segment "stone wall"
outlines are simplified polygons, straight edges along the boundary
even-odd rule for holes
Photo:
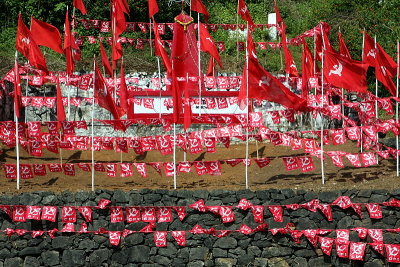
[[[52,240],[47,233],[33,239],[29,233],[20,236],[15,234],[8,237],[4,232],[0,234],[0,266],[226,266],[359,266],[384,266],[388,263],[385,258],[374,251],[367,245],[363,262],[354,261],[338,258],[333,244],[331,256],[324,255],[319,246],[315,249],[303,235],[300,239],[300,244],[296,244],[290,235],[278,234],[273,236],[269,229],[284,227],[291,221],[298,230],[309,229],[349,229],[354,227],[377,228],[396,228],[400,226],[400,212],[397,208],[381,206],[384,218],[376,220],[370,219],[367,210],[363,207],[361,220],[351,208],[344,210],[336,206],[332,206],[333,221],[329,222],[320,211],[314,212],[301,208],[295,211],[289,211],[283,208],[283,222],[277,224],[268,209],[264,209],[264,222],[269,225],[267,231],[252,233],[248,235],[232,231],[229,235],[220,238],[211,235],[186,233],[186,247],[179,247],[168,231],[167,240],[167,247],[160,248],[155,246],[153,233],[134,233],[122,238],[118,246],[111,246],[107,234],[56,233]],[[381,203],[400,196],[400,189],[389,192],[382,190],[367,190],[359,191],[353,190],[315,193],[311,191],[276,190],[258,191],[254,192],[245,190],[237,191],[220,190],[208,191],[203,190],[191,191],[145,190],[124,192],[98,189],[94,192],[61,193],[39,192],[0,196],[0,204],[11,205],[97,206],[100,199],[109,199],[112,206],[186,206],[187,216],[181,222],[174,210],[172,214],[172,222],[155,224],[155,231],[190,230],[197,224],[206,229],[238,229],[244,224],[254,229],[257,225],[250,209],[245,211],[233,208],[235,219],[233,223],[223,224],[220,217],[209,212],[201,213],[187,207],[202,198],[207,206],[221,205],[236,206],[243,197],[255,205],[271,205],[302,204],[318,198],[321,203],[331,203],[340,196],[350,196],[352,203]],[[98,210],[93,208],[93,222],[88,223],[88,231],[94,231],[102,227],[111,231],[122,231],[126,229],[138,231],[148,224],[143,222],[129,224],[125,222],[110,223],[110,209]],[[18,223],[12,221],[5,213],[1,212],[1,229],[49,230],[55,228],[62,229],[61,212],[59,207],[56,223],[29,220]],[[399,243],[400,239],[397,234],[391,234],[384,231],[384,243]],[[356,232],[350,230],[350,241],[371,242],[368,236],[365,240],[360,240]],[[77,211],[77,222],[74,230],[79,231],[83,218]],[[328,237],[336,238],[334,230]]]

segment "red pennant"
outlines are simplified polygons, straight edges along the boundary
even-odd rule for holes
[[[118,246],[120,242],[121,234],[121,232],[119,231],[108,231],[109,235],[109,240],[111,245],[116,246]]]
[[[152,223],[156,222],[156,212],[154,207],[142,207],[142,221],[144,222],[148,222]]]
[[[171,209],[168,207],[158,207],[157,209],[158,219],[158,223],[167,222],[171,222],[172,220],[172,216]]]
[[[325,237],[319,237],[320,246],[323,253],[329,256],[331,255],[332,246],[333,246],[334,239]]]
[[[220,209],[220,214],[223,223],[227,223],[235,221],[235,217],[231,206],[221,206]]]
[[[190,205],[189,204],[189,208],[191,208],[198,211],[202,212],[206,212],[207,211],[207,207],[205,205],[203,200],[201,198],[200,200]]]
[[[253,232],[253,230],[251,228],[244,224],[243,223],[239,230],[234,230],[237,232],[243,233],[243,234],[247,235]]]
[[[332,205],[336,205],[342,208],[342,209],[346,209],[352,205],[350,198],[347,196],[341,196],[333,202],[332,201]]]
[[[97,207],[99,209],[105,209],[108,204],[112,202],[109,200],[104,199],[100,199],[100,200]]]
[[[126,215],[127,223],[133,223],[141,221],[140,210],[140,208],[138,207],[126,207]]]
[[[289,171],[294,170],[299,168],[300,167],[298,163],[297,157],[284,157],[282,158],[283,160],[287,171]]]
[[[155,231],[154,234],[154,240],[156,247],[166,247],[167,245],[167,241],[166,237],[168,232],[166,231]]]
[[[109,207],[111,214],[111,223],[123,222],[124,220],[122,207]]]
[[[381,219],[382,217],[382,213],[380,207],[378,203],[365,203],[365,205],[370,215],[370,218],[377,219]]]
[[[400,245],[394,244],[385,244],[387,258],[388,262],[399,263],[400,263]]]
[[[57,211],[57,207],[53,206],[43,206],[43,209],[41,219],[43,220],[52,221],[50,222],[55,222],[56,218]]]
[[[175,207],[171,207],[178,213],[178,216],[181,221],[185,218],[186,214],[185,207],[181,206],[173,206]]]
[[[176,241],[179,246],[186,246],[186,244],[185,231],[172,231],[172,236]]]
[[[41,207],[39,206],[27,206],[26,215],[26,219],[40,220]]]
[[[254,219],[256,223],[263,223],[264,206],[258,205],[254,206],[251,206],[252,214],[253,212]]]
[[[382,229],[368,229],[368,234],[375,244],[376,243],[383,243],[383,234]]]
[[[365,249],[366,245],[365,243],[355,242],[350,242],[350,252],[349,259],[352,260],[363,260],[364,256]]]
[[[302,231],[304,235],[314,247],[315,248],[317,244],[318,241],[317,230],[313,230],[307,229],[309,230],[302,230]]]
[[[283,222],[282,209],[280,205],[269,205],[267,206],[269,210],[273,215],[275,221],[278,222]]]
[[[71,223],[66,223],[62,230],[60,231],[63,232],[75,232],[74,223],[70,222]]]
[[[76,222],[76,211],[75,207],[71,206],[64,206],[62,209],[62,221],[63,223],[67,223],[72,222],[72,223]]]
[[[332,221],[332,217],[331,206],[328,204],[319,204],[318,208],[320,209],[323,214],[324,214],[328,221]]]
[[[16,222],[25,222],[26,220],[26,207],[21,205],[15,205],[17,206],[13,206],[13,221]]]
[[[249,208],[253,206],[253,204],[246,200],[247,199],[242,198],[239,203],[236,207],[239,209],[243,210],[247,210]]]
[[[162,176],[161,169],[162,163],[158,162],[149,162],[148,164],[155,169],[160,176]]]
[[[147,170],[146,163],[133,163],[137,169],[137,170],[142,177],[147,178]]]

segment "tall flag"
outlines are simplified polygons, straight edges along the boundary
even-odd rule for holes
[[[219,54],[214,42],[208,31],[206,26],[200,22],[199,21],[200,29],[200,47],[201,51],[209,53],[212,57],[216,59],[222,69],[223,69],[222,63],[221,63]]]
[[[368,66],[359,61],[352,60],[335,53],[325,50],[324,53],[324,81],[328,82],[337,87],[346,89],[346,90],[355,92],[366,93],[367,88],[366,71]]]
[[[285,63],[285,72],[289,74],[290,77],[298,77],[299,75],[294,61],[291,53],[287,46],[287,42],[285,30],[286,30],[286,26],[282,19],[280,15],[279,10],[276,4],[276,1],[274,1],[275,12],[276,12],[277,23],[282,29],[282,43],[284,51]]]
[[[375,67],[376,51],[375,47],[375,43],[374,39],[369,36],[365,31],[364,33],[364,52],[363,50],[364,55],[364,59],[365,63],[372,67]]]
[[[111,75],[109,76],[113,77],[113,72],[112,72],[110,64],[106,53],[102,44],[102,41],[100,41],[100,46],[101,54],[102,64],[104,67],[108,75]]]
[[[325,49],[326,49],[334,53],[337,53],[330,44],[329,40],[327,37],[329,34],[331,29],[330,25],[324,22],[321,22],[316,26],[315,31],[315,38],[316,56],[315,60],[322,62],[322,51],[324,48],[324,43],[325,45]],[[321,30],[322,27],[322,32]]]
[[[286,36],[285,32],[286,28],[285,24],[282,25],[284,25],[282,33],[282,41],[284,53],[285,61],[285,72],[289,74],[290,77],[298,77],[299,75],[294,61],[291,53],[289,49],[288,48],[287,43]]]
[[[112,7],[112,44],[113,69],[115,69],[115,65],[117,61],[121,58],[123,53],[121,44],[119,38],[120,34],[124,32],[126,28],[126,23],[125,14],[129,15],[130,10],[126,0],[113,0]]]
[[[190,102],[189,94],[189,90],[188,85],[189,81],[187,79],[185,89],[184,112],[184,130],[186,131],[187,128],[189,128],[192,122],[192,112]]]
[[[343,39],[340,30],[338,34],[339,36],[339,47],[340,55],[341,55],[347,58],[351,59],[351,57],[348,50],[346,45]]]
[[[31,19],[31,32],[34,39],[37,44],[40,45],[45,46],[53,50],[58,53],[63,53],[61,35],[58,29],[52,25],[44,22],[37,19],[32,16]]]
[[[176,75],[174,70],[172,70],[172,87],[173,107],[173,123],[177,123],[179,121],[180,115],[181,113],[182,115],[182,97],[178,82]]]
[[[214,76],[215,70],[215,60],[212,56],[210,59],[209,65],[207,70],[207,74],[205,75],[210,76]]]
[[[239,0],[238,3],[238,13],[242,18],[244,20],[248,22],[250,26],[257,27],[254,23],[252,19],[248,9],[245,3],[244,4],[244,0]]]
[[[73,6],[77,8],[81,11],[82,15],[85,15],[87,12],[82,0],[73,0]]]
[[[166,69],[168,74],[170,74],[172,70],[171,62],[169,57],[165,50],[164,46],[160,37],[159,30],[158,32],[158,27],[153,17],[153,21],[154,27],[153,27],[155,38],[155,54],[160,57],[161,57],[163,64],[164,65]]]
[[[96,62],[95,65],[95,77],[94,86],[95,96],[97,100],[98,98],[98,104],[103,108],[108,110],[113,116],[116,121],[120,118],[121,114],[112,98],[111,94],[106,86],[106,85],[99,69],[98,68]]]
[[[364,56],[366,63],[372,67],[375,67],[376,63],[376,58],[380,56],[380,65],[381,65],[385,66],[387,73],[392,77],[396,76],[397,72],[397,65],[395,61],[388,55],[380,45],[379,43],[376,43],[376,50],[375,47],[375,42],[373,38],[372,38],[365,32]]]
[[[149,18],[152,18],[159,10],[158,4],[157,4],[156,0],[148,0],[149,16]]]
[[[201,0],[192,0],[191,3],[191,10],[195,11],[204,15],[204,19],[206,23],[208,22],[209,14]]]
[[[67,9],[66,15],[64,29],[65,27],[64,40],[64,48],[63,46],[65,57],[66,57],[67,67],[67,74],[72,74],[75,69],[75,65],[73,55],[73,49],[75,48],[76,44],[75,39],[71,34],[69,20],[68,11]]]
[[[302,58],[302,96],[305,100],[306,99],[308,94],[308,84],[309,78],[314,76],[314,69],[313,67],[314,63],[312,55],[310,50],[303,36],[302,41],[303,45]]]
[[[65,121],[66,117],[63,104],[61,90],[60,85],[59,78],[57,75],[57,100],[56,98],[57,104],[57,120],[58,122]]]
[[[259,64],[256,53],[254,43],[250,34],[248,34],[247,46],[249,58],[248,65],[246,64],[243,73],[243,77],[238,98],[244,100],[247,96],[247,86],[245,81],[247,81],[247,71],[248,73],[248,98],[255,98],[260,100],[264,99],[273,102],[278,103],[294,110],[305,110],[307,104],[305,99],[299,97],[282,84],[278,79],[268,72]]]
[[[22,106],[22,101],[21,84],[20,79],[19,68],[17,60],[15,60],[14,77],[14,97],[15,107],[15,111],[17,118],[20,118],[20,109]]]
[[[21,14],[19,14],[18,22],[18,26],[16,38],[16,50],[23,54],[29,61],[30,63],[38,69],[48,73],[46,61],[41,52],[32,35],[30,31],[23,22]]]
[[[396,96],[396,86],[393,81],[390,74],[389,70],[388,65],[386,65],[384,61],[385,57],[380,55],[381,51],[382,50],[378,50],[376,56],[376,58],[375,63],[376,61],[375,70],[376,78],[381,82],[383,83],[386,89],[388,89],[393,96]]]
[[[123,64],[123,59],[122,57],[121,66],[121,74],[120,93],[120,106],[123,111],[127,114],[129,113],[128,98],[128,94],[126,82],[124,73]]]

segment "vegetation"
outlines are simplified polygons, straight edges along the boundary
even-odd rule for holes
[[[396,58],[396,43],[400,34],[400,6],[397,0],[379,0],[277,0],[281,15],[287,26],[287,36],[290,38],[316,26],[320,20],[331,24],[330,40],[334,47],[338,49],[337,33],[340,28],[353,59],[361,59],[362,37],[363,28],[372,36],[377,35],[377,40],[392,58]],[[0,5],[0,30],[0,77],[12,67],[18,14],[20,11],[25,22],[29,27],[31,15],[55,26],[63,33],[63,27],[67,6],[73,14],[72,0],[27,0],[23,1],[11,0],[1,0]],[[226,51],[220,55],[226,71],[242,73],[244,59],[244,51],[237,58],[236,43],[236,35],[231,35],[226,31],[220,29],[215,33],[211,33],[215,41],[225,41]],[[209,0],[202,0],[210,14],[209,23],[221,23],[232,24],[236,23],[237,1]],[[125,44],[124,49],[124,59],[126,67],[131,70],[156,71],[156,58],[150,54],[150,48],[146,45],[142,51]],[[109,20],[110,15],[109,0],[84,0],[88,13],[83,17],[79,10],[75,10],[75,17],[105,20]],[[245,0],[255,23],[267,24],[268,13],[274,13],[273,0]],[[272,72],[281,71],[281,58],[279,50],[274,51],[269,48],[265,50],[258,50],[258,57],[266,69]],[[156,22],[173,22],[173,18],[181,11],[181,3],[173,3],[169,7],[169,0],[157,0],[160,10],[155,16]],[[147,0],[130,0],[129,4],[131,12],[127,21],[136,21],[148,22],[148,13]],[[99,55],[99,43],[90,46],[86,37],[82,49],[82,60],[77,65],[77,69],[91,69],[93,55]],[[43,48],[50,70],[61,70],[65,69],[64,57],[48,49]],[[84,30],[80,23],[76,30],[77,35],[90,36],[109,36],[94,29]],[[256,29],[253,37],[256,42],[270,41],[267,30]],[[290,46],[292,53],[299,70],[301,70],[301,47]],[[123,34],[127,37],[149,39],[149,33],[144,34],[137,32]],[[374,85],[374,71],[369,71],[370,84]],[[167,29],[164,39],[172,39],[171,32]],[[309,45],[313,47],[311,38],[306,38]],[[204,61],[208,63],[208,55],[203,55]],[[110,54],[110,47],[105,44],[108,54]],[[185,5],[184,10],[189,13],[189,7]],[[239,24],[244,22],[239,18]],[[191,14],[196,18],[198,14]],[[203,64],[205,69],[208,64]]]

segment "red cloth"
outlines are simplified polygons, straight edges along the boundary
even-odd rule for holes
[[[52,49],[53,50],[58,53],[63,53],[61,36],[59,31],[57,28],[50,24],[44,22],[37,19],[32,16],[31,19],[31,31],[32,35],[35,40],[35,42],[39,45],[45,46]]]

